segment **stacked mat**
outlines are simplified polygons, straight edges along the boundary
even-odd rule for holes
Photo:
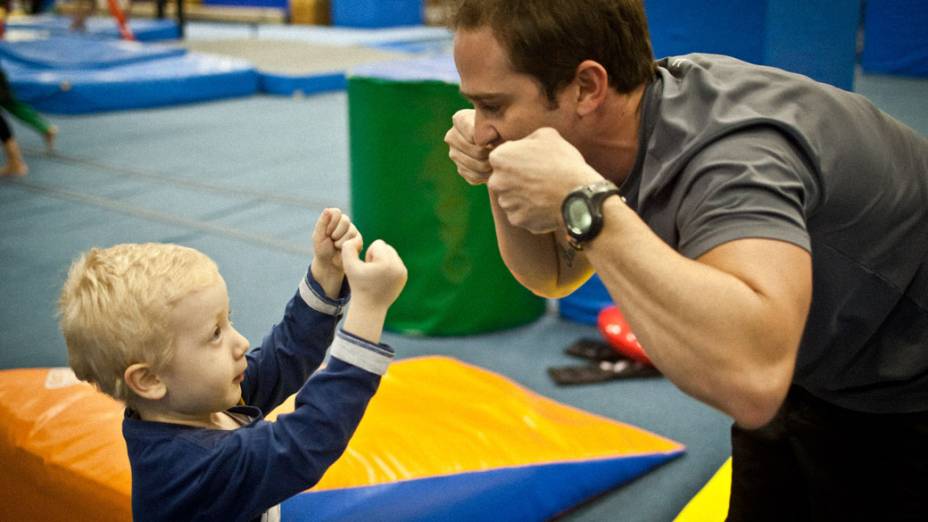
[[[259,92],[278,95],[309,94],[346,89],[346,70],[359,65],[395,60],[411,53],[424,54],[448,50],[452,36],[447,29],[421,26],[368,29],[324,27],[264,26],[243,26],[207,24],[187,24],[186,40],[173,47],[121,41],[114,20],[102,17],[89,20],[87,32],[79,33],[69,30],[70,18],[55,16],[18,17],[9,23],[6,41],[0,42],[0,60],[18,98],[45,112],[72,114],[155,107],[249,95]],[[179,38],[179,32],[175,22],[154,20],[132,21],[131,27],[140,42]]]
[[[0,60],[17,98],[45,112],[75,114],[124,109],[145,108],[249,95],[258,91],[258,73],[250,63],[238,59],[193,53],[177,47],[107,39],[52,35],[45,39],[0,42]]]
[[[425,55],[449,52],[451,44],[451,32],[444,28],[423,26],[395,27],[372,29],[316,26],[268,25],[253,27],[202,25],[191,24],[188,28],[186,41],[182,44],[192,51],[243,58],[255,64],[259,72],[261,92],[275,95],[312,94],[346,89],[346,71],[371,64],[408,59],[410,54]]]
[[[41,35],[41,37],[74,35],[74,31],[70,27],[72,22],[69,17],[50,15],[27,16],[11,17],[7,22],[7,30],[16,33],[29,33],[33,35]],[[137,41],[148,42],[176,39],[180,37],[180,31],[178,25],[173,20],[141,19],[134,19],[128,23]],[[121,37],[117,24],[111,17],[90,17],[85,21],[86,29],[82,34],[89,37],[105,39],[117,39]]]

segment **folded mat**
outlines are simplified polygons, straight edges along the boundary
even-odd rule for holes
[[[683,445],[640,429],[569,407],[538,395],[497,374],[445,357],[421,357],[392,364],[347,450],[315,487],[288,500],[282,506],[284,520],[470,520],[491,518],[501,520],[545,520],[624,483],[683,453]],[[121,429],[123,405],[78,382],[68,368],[0,370],[0,520],[130,521],[131,476]],[[292,398],[268,415],[268,420],[293,409]]]

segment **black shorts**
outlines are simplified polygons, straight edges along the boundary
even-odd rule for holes
[[[928,520],[928,411],[908,414],[867,414],[844,409],[827,403],[794,386],[774,420],[759,430],[747,430],[732,426],[732,483],[729,517],[731,521],[849,521]]]

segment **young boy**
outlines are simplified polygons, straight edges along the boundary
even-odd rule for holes
[[[336,209],[325,209],[314,227],[313,238],[315,255],[309,271],[286,308],[283,319],[255,350],[232,326],[226,286],[213,260],[193,249],[171,244],[124,244],[105,249],[91,249],[73,264],[59,301],[60,322],[75,374],[127,405],[123,428],[132,470],[132,508],[135,521],[224,520],[279,520],[279,502],[314,485],[345,449],[394,352],[379,340],[387,309],[399,295],[406,281],[406,268],[394,249],[379,239],[369,246],[365,260],[358,259],[363,240],[349,218]],[[298,390],[294,411],[272,422],[262,421],[263,415]],[[353,302],[336,337],[334,329],[349,298],[345,277],[350,284]],[[317,372],[329,346],[329,364]]]

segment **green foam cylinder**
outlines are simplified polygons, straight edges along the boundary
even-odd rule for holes
[[[512,277],[499,255],[486,186],[471,187],[457,174],[443,139],[455,111],[468,106],[455,83],[425,78],[395,78],[354,73],[348,80],[351,175],[351,202],[353,218],[368,244],[378,237],[394,246],[408,267],[409,277],[404,291],[387,315],[385,327],[394,332],[438,336],[467,335],[513,327],[536,320],[545,312],[545,301],[525,289]]]

